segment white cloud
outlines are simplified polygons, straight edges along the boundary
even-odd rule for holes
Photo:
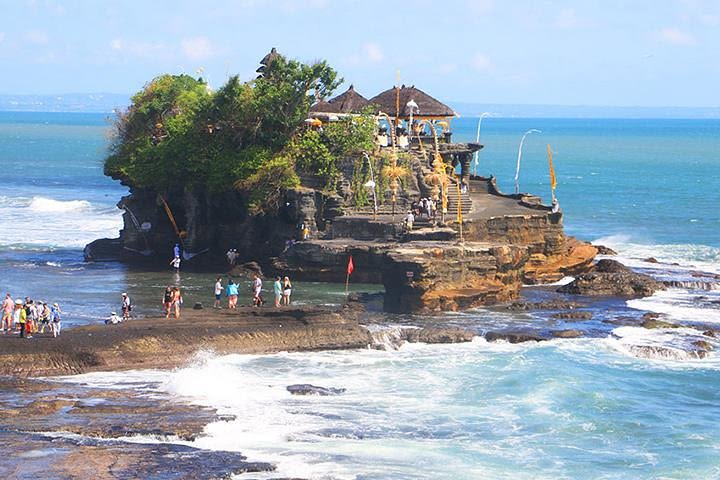
[[[4,32],[0,32],[0,42],[1,44],[4,40],[6,35]]]
[[[201,60],[209,58],[215,55],[216,51],[210,40],[203,36],[197,37],[182,40],[181,45],[183,53],[191,60]]]
[[[48,35],[44,32],[40,30],[30,30],[25,32],[23,36],[24,40],[30,43],[38,45],[42,45],[47,44],[49,40]]]
[[[674,27],[670,27],[664,29],[659,32],[659,36],[661,40],[667,43],[675,45],[686,46],[693,45],[697,43],[695,37],[692,35],[682,31],[679,29]]]
[[[492,67],[492,63],[488,56],[482,53],[476,53],[471,60],[471,64],[473,68],[479,71],[489,71]]]
[[[379,45],[375,43],[370,42],[365,44],[363,48],[366,58],[371,62],[375,63],[380,62],[384,59],[384,55]]]

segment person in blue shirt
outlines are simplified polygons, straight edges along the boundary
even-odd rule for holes
[[[231,279],[228,284],[226,290],[226,294],[228,297],[228,309],[235,309],[237,306],[238,297],[239,293],[238,285]]]

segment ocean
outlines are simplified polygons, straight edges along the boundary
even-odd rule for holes
[[[674,478],[681,479],[720,478],[720,429],[716,428],[720,407],[720,357],[695,358],[676,346],[698,337],[693,328],[651,331],[636,327],[608,326],[603,320],[650,311],[668,314],[670,321],[720,323],[720,286],[715,282],[696,288],[674,288],[645,299],[592,302],[594,334],[587,338],[515,345],[477,340],[462,345],[394,345],[393,336],[399,328],[431,322],[466,326],[479,332],[510,325],[573,328],[572,321],[553,320],[535,312],[516,313],[487,308],[430,318],[387,316],[388,325],[375,334],[382,350],[218,356],[202,351],[187,366],[171,372],[143,371],[88,374],[65,378],[66,382],[105,388],[137,388],[151,396],[159,393],[238,416],[236,421],[211,423],[194,447],[242,452],[252,460],[276,462],[278,469],[271,477],[362,479]],[[478,173],[495,175],[503,191],[514,192],[518,142],[530,128],[542,130],[525,138],[519,189],[550,198],[546,145],[552,146],[566,233],[617,249],[620,261],[664,279],[689,280],[697,270],[720,274],[720,120],[505,119],[483,118]],[[129,291],[141,313],[157,312],[160,288],[178,280],[185,289],[186,300],[210,302],[213,275],[134,270],[116,263],[83,263],[82,246],[96,238],[116,236],[122,222],[116,203],[128,190],[102,174],[102,160],[108,149],[110,120],[104,114],[0,113],[0,290],[62,303],[68,325],[98,322],[119,306],[119,293]],[[295,287],[299,302],[339,303],[344,286],[307,283]],[[344,394],[330,397],[292,397],[284,387],[297,382],[347,389]],[[458,118],[452,124],[456,141],[475,141],[477,118]],[[524,294],[530,300],[546,298],[548,290],[528,288]],[[135,437],[128,442],[180,442],[173,438]],[[364,285],[357,290],[376,291],[378,286]],[[657,265],[642,261],[650,256],[658,260]]]

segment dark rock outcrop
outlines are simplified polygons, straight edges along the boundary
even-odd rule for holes
[[[285,387],[292,395],[309,395],[328,396],[343,394],[346,390],[345,388],[338,388],[324,387],[307,384],[296,384]]]
[[[514,302],[508,305],[504,308],[510,311],[521,311],[544,310],[570,310],[583,307],[586,305],[581,303],[558,300],[550,300],[552,301],[538,302]]]
[[[485,334],[485,338],[488,342],[505,341],[514,344],[533,341],[536,342],[548,340],[548,337],[538,332],[530,331],[490,331]]]
[[[572,329],[568,329],[564,330],[552,331],[552,336],[556,338],[578,338],[583,336],[583,332],[578,330]]]
[[[577,276],[573,282],[559,288],[557,292],[572,294],[595,296],[617,296],[631,298],[636,298],[649,296],[656,292],[666,288],[662,283],[647,275],[634,272],[627,267],[613,260],[603,259],[598,262],[592,272]]]
[[[474,338],[475,334],[471,331],[460,328],[451,328],[429,327],[431,328],[409,329],[404,329],[404,337],[408,342],[413,343],[443,344],[450,343],[459,343],[470,342]]]
[[[617,255],[617,252],[610,248],[602,245],[593,245],[598,251],[599,256],[600,255],[605,255],[612,256]]]

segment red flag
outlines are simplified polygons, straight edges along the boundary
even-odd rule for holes
[[[347,267],[347,275],[349,276],[354,270],[354,265],[353,261],[352,256],[350,256]]]

